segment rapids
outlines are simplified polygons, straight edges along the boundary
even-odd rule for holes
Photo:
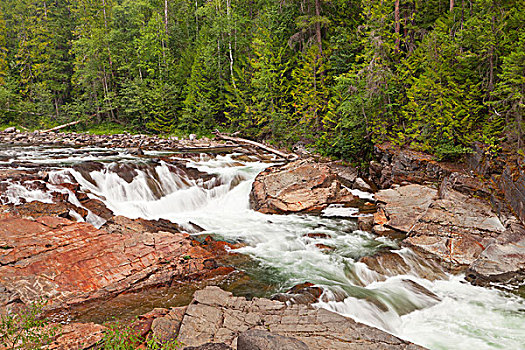
[[[496,289],[471,286],[461,275],[453,276],[431,267],[406,248],[400,249],[394,241],[358,230],[354,218],[358,214],[350,209],[333,208],[322,216],[298,215],[265,215],[249,209],[249,195],[252,183],[258,173],[270,164],[235,161],[231,155],[212,157],[204,154],[198,160],[187,160],[187,166],[212,176],[195,178],[177,170],[171,165],[161,161],[149,162],[137,159],[117,151],[99,156],[95,153],[64,156],[61,160],[52,162],[55,169],[50,175],[51,186],[69,177],[80,185],[89,196],[100,199],[116,214],[134,218],[158,219],[163,218],[189,228],[195,224],[205,229],[205,233],[228,241],[244,243],[237,251],[248,255],[258,263],[258,278],[275,283],[274,291],[284,291],[299,283],[311,282],[323,288],[324,292],[316,306],[340,313],[431,349],[522,349],[525,342],[525,300],[517,295]],[[374,272],[358,259],[386,249],[398,254],[411,269],[400,275],[397,271]],[[9,198],[14,201],[17,195],[36,200],[49,199],[45,193],[29,192],[13,182]],[[85,160],[105,160],[103,169],[84,173],[69,166]],[[133,177],[125,179],[118,171],[122,159],[137,164],[132,171]],[[27,151],[23,156],[25,161],[43,162],[39,157]],[[160,154],[152,152],[146,152],[151,158]],[[437,279],[426,279],[435,272]]]

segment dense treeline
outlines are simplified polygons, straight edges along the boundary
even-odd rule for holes
[[[525,108],[525,0],[209,0],[0,0],[0,122],[15,122],[30,126],[84,119],[89,123],[113,122],[156,133],[168,133],[176,131],[208,132],[216,128],[242,131],[243,135],[292,145],[302,141],[329,155],[366,160],[373,142],[391,141],[434,153],[441,157],[451,157],[464,153],[472,142],[480,141],[497,148],[503,141],[517,149],[522,146],[523,115]]]

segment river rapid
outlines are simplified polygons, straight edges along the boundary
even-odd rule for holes
[[[525,300],[517,295],[503,290],[471,286],[462,275],[449,275],[419,258],[407,248],[400,248],[395,241],[356,229],[355,211],[333,208],[321,216],[301,215],[265,215],[249,209],[249,195],[254,178],[270,163],[238,161],[230,155],[203,155],[186,160],[187,166],[211,175],[206,179],[194,179],[174,170],[172,166],[162,161],[130,156],[122,150],[84,149],[85,150],[28,148],[0,149],[0,168],[16,162],[22,167],[33,164],[51,167],[49,188],[68,177],[73,178],[89,196],[102,200],[115,214],[135,218],[155,219],[164,218],[188,228],[197,225],[214,237],[243,244],[237,251],[250,256],[257,268],[249,272],[253,277],[274,286],[264,295],[286,290],[299,283],[310,282],[323,288],[324,292],[315,307],[325,308],[386,331],[402,338],[432,349],[523,349],[525,342]],[[400,275],[398,270],[375,272],[358,260],[383,250],[392,250],[411,268]],[[45,192],[26,189],[18,183],[11,183],[2,201],[15,202],[21,198],[44,201],[49,200]],[[90,172],[89,176],[71,167],[86,160],[104,162],[103,169]],[[148,165],[135,168],[133,179],[127,181],[114,170],[123,163]],[[92,215],[87,219],[97,226],[104,224],[102,219]],[[167,155],[157,152],[145,152],[152,159]]]

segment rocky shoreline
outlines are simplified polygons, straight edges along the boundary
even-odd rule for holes
[[[500,181],[488,183],[468,168],[437,162],[423,154],[383,146],[376,149],[379,161],[370,163],[370,178],[338,162],[303,159],[269,168],[258,175],[253,185],[250,200],[252,208],[266,214],[323,213],[329,206],[356,211],[359,229],[400,240],[402,246],[410,247],[426,263],[425,278],[432,279],[444,275],[443,270],[454,273],[464,272],[472,284],[517,286],[525,280],[525,233],[519,208],[522,202],[509,194],[520,190],[520,178],[512,188],[503,170]],[[200,227],[181,227],[166,220],[130,219],[115,215],[102,202],[83,192],[71,176],[53,184],[59,190],[47,190],[48,174],[36,168],[18,169],[16,165],[0,168],[0,199],[4,198],[8,180],[49,192],[52,203],[21,201],[0,206],[0,314],[46,297],[50,300],[49,310],[56,310],[112,298],[118,295],[179,283],[193,284],[197,281],[210,281],[215,284],[233,274],[231,244],[208,239],[200,242],[188,233],[199,232]],[[277,349],[285,345],[291,349],[415,349],[422,348],[374,328],[367,326],[326,310],[313,308],[311,304],[320,298],[322,291],[309,284],[275,296],[275,300],[239,298],[216,287],[208,287],[195,293],[189,307],[158,309],[140,317],[134,326],[144,340],[153,335],[165,340],[176,338],[190,349]],[[127,148],[141,155],[142,150],[231,152],[240,148],[236,143],[204,139],[198,140],[163,139],[141,135],[121,135],[105,136],[65,133],[10,133],[0,133],[0,144],[17,145],[113,148]],[[87,349],[99,346],[106,330],[103,326],[86,323],[70,323],[49,349]],[[359,259],[372,270],[406,272],[399,256],[384,250],[372,256]],[[211,178],[168,157],[162,159],[175,172],[181,172],[194,179],[200,179],[212,187],[216,185]],[[85,162],[73,168],[88,178],[91,171],[101,166],[98,162]],[[107,169],[130,181],[138,170],[121,165],[120,169]],[[272,156],[244,148],[247,159],[269,160]],[[78,217],[86,220],[93,215],[101,220],[98,228],[86,222],[75,222]],[[375,199],[360,200],[352,191],[374,193]],[[500,183],[506,183],[511,190],[501,193]],[[412,286],[424,293],[432,293],[419,286]],[[140,171],[149,172],[147,165],[141,165]],[[483,161],[468,161],[479,166]],[[78,199],[73,205],[71,195]]]

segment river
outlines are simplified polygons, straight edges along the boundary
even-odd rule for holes
[[[120,150],[109,151],[101,149],[47,149],[28,147],[0,150],[1,167],[18,161],[21,167],[28,163],[51,167],[49,187],[67,177],[74,178],[91,197],[100,199],[116,214],[134,218],[158,219],[164,218],[188,228],[195,224],[205,229],[205,233],[232,242],[243,243],[238,252],[249,255],[257,268],[248,271],[254,278],[273,286],[257,294],[264,297],[278,291],[284,291],[299,283],[310,282],[323,288],[324,294],[314,306],[334,311],[431,349],[523,349],[525,342],[525,300],[516,294],[493,288],[476,287],[465,281],[463,275],[448,275],[423,261],[407,248],[400,248],[395,241],[357,230],[355,212],[336,208],[322,216],[300,215],[265,215],[249,209],[249,195],[252,183],[258,173],[267,167],[268,163],[233,160],[232,155],[202,156],[185,160],[188,166],[213,176],[206,179],[194,179],[174,170],[172,166],[162,161],[133,157]],[[358,259],[387,249],[400,256],[409,269],[401,274],[395,270],[374,272]],[[13,182],[3,200],[13,202],[23,197],[27,200],[49,200],[44,192],[26,189]],[[87,160],[104,162],[104,168],[85,174],[70,167]],[[117,173],[117,163],[142,164],[134,170],[132,179],[124,179]],[[92,214],[88,219],[99,227],[104,221]],[[159,152],[145,152],[151,159],[167,155]]]

